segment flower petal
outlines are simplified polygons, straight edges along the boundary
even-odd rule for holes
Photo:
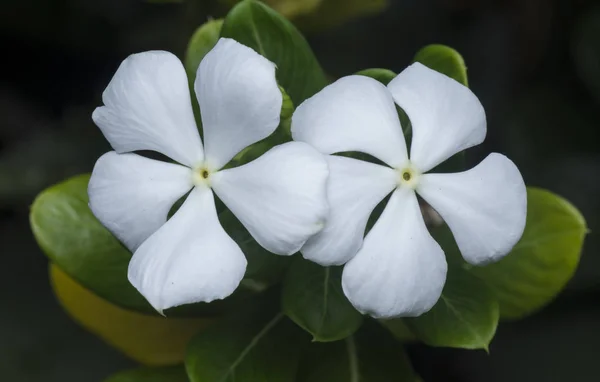
[[[380,201],[396,187],[396,172],[388,167],[350,158],[335,156],[328,156],[327,160],[330,174],[327,184],[327,189],[330,212],[324,229],[308,240],[301,250],[303,256],[307,259],[326,266],[343,264],[354,256],[362,245],[366,224],[373,210]]]
[[[227,297],[236,289],[244,275],[247,263],[243,253],[238,246],[225,232],[219,223],[212,192],[207,188],[196,187],[181,207],[169,221],[142,244],[135,253],[129,265],[128,277],[131,282],[158,312],[180,305],[198,302],[208,302]]]
[[[89,204],[92,211],[102,224],[106,227],[128,248],[133,252],[145,240],[163,225],[167,220],[167,216],[170,209],[176,201],[192,188],[190,169],[181,165],[168,163],[150,159],[131,153],[119,154],[113,151],[107,153],[100,157],[96,163],[88,186]]]
[[[195,88],[201,112],[207,161],[217,170],[226,164],[241,150],[273,133],[279,124],[283,98],[276,81],[274,64],[250,48],[228,38],[221,38],[216,45],[203,59],[199,67],[195,83]]]
[[[395,101],[407,114],[411,120],[413,135],[411,144],[410,159],[422,172],[426,172],[458,152],[481,143],[484,139],[486,134],[486,120],[484,108],[471,90],[454,80],[419,63],[414,63],[403,71],[387,85]]]
[[[508,253],[521,237],[525,226],[527,204],[525,184],[519,171],[512,161],[500,154],[492,153],[478,165],[469,171],[450,174],[423,174],[417,191],[444,219],[453,233],[454,237],[463,256],[469,263],[479,265],[496,261]]]
[[[323,153],[328,154],[351,151],[359,151],[372,155],[393,167],[404,164],[407,159],[407,151],[403,133],[393,99],[386,87],[377,81],[366,76],[354,75],[341,78],[301,104],[296,110],[292,118],[292,133],[294,140],[307,142]]]
[[[321,230],[327,217],[328,209],[326,191],[326,184],[328,173],[327,163],[322,155],[307,144],[299,142],[290,142],[275,147],[257,159],[243,166],[220,171],[211,177],[212,186],[218,196],[240,221],[259,244],[271,252],[282,255],[290,255],[298,251],[309,237]]]
[[[92,117],[114,149],[119,153],[141,150],[151,150],[159,152],[180,163],[191,167],[203,160],[203,152],[201,140],[195,123],[186,73],[182,64],[177,57],[170,53],[162,51],[151,51],[132,55],[123,61],[103,94],[104,106],[96,108]]]
[[[390,318],[404,316],[418,316],[428,311],[439,299],[445,282],[447,266],[443,251],[430,235],[424,223],[415,193],[411,189],[401,188],[393,193],[387,206],[379,219],[367,236],[361,249],[344,267],[342,279],[342,286],[345,294],[354,306],[360,311],[376,318]]]

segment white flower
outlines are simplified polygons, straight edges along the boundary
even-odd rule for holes
[[[325,154],[355,151],[369,154],[384,162],[387,166],[339,156],[328,155],[330,174],[328,185],[330,213],[325,229],[307,241],[301,251],[305,257],[323,265],[337,265],[346,263],[343,273],[342,284],[345,294],[357,309],[378,318],[419,315],[429,310],[439,298],[446,278],[447,266],[443,251],[433,239],[425,226],[417,198],[417,193],[438,212],[449,226],[466,261],[478,265],[498,260],[511,250],[523,233],[526,214],[526,192],[523,180],[516,166],[503,155],[493,153],[472,170],[450,174],[431,174],[427,172],[454,154],[482,142],[486,134],[486,123],[484,110],[478,99],[467,87],[416,62],[402,72],[386,87],[375,80],[364,76],[351,76],[340,79],[299,106],[292,119],[292,133],[295,140],[309,143]],[[394,101],[408,114],[412,124],[413,138],[409,156]],[[362,242],[367,221],[375,206],[391,193],[391,197],[381,216]]]
[[[282,96],[276,81],[274,64],[247,47],[229,39],[221,39],[200,64],[194,88],[200,105],[204,136],[204,148],[195,123],[186,73],[180,61],[171,53],[156,51],[132,55],[123,62],[103,94],[103,106],[94,110],[93,119],[115,150],[102,156],[96,163],[89,186],[90,207],[97,218],[134,253],[128,271],[129,280],[158,311],[183,304],[224,298],[234,291],[245,273],[246,259],[237,244],[225,233],[218,220],[213,191],[236,216],[261,246],[276,254],[290,255],[298,251],[308,238],[320,230],[327,215],[326,187],[327,165],[321,154],[305,143],[291,142],[275,147],[251,163],[235,168],[220,170],[242,149],[270,135],[278,127]],[[152,149],[180,163],[176,164],[149,159],[129,152]],[[167,216],[174,203],[191,190],[190,194],[177,212],[167,222]]]

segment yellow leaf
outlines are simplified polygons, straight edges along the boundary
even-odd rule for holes
[[[114,305],[99,297],[83,287],[71,278],[56,265],[50,264],[49,271],[51,284],[58,301],[69,315],[82,326],[131,358],[145,365],[152,366],[162,366],[178,364],[183,361],[186,347],[190,339],[198,332],[212,323],[213,319],[199,318],[168,318],[146,315],[124,309]]]

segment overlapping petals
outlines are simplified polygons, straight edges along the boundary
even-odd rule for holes
[[[329,154],[352,151],[360,151],[371,155],[393,167],[406,161],[407,155],[404,137],[393,99],[384,85],[365,76],[355,75],[342,78],[327,87],[300,105],[292,116],[292,133],[295,140],[309,143],[323,153]]]
[[[272,252],[287,255],[297,251],[309,237],[321,229],[327,216],[326,181],[328,170],[324,157],[308,144],[295,142],[276,147],[262,157],[242,167],[218,171],[237,153],[247,146],[270,135],[278,127],[282,96],[275,79],[275,65],[250,49],[230,39],[221,39],[200,65],[195,85],[202,116],[205,144],[204,148],[194,120],[185,71],[178,59],[166,52],[148,52],[131,56],[122,64],[104,94],[104,105],[95,110],[93,118],[115,150],[102,156],[95,166],[89,186],[90,206],[96,217],[134,252],[128,271],[129,280],[159,312],[178,305],[225,298],[235,290],[243,277],[246,267],[246,259],[238,246],[221,227],[215,207],[213,189],[261,245]],[[162,153],[180,164],[167,163],[146,158],[129,152],[138,150],[152,150]],[[192,189],[176,213],[167,221],[167,216],[174,203]]]
[[[523,233],[526,211],[526,192],[522,177],[513,163],[501,154],[493,154],[472,170],[455,174],[426,174],[433,168],[456,153],[482,142],[486,134],[485,112],[477,97],[467,88],[455,81],[416,62],[400,74],[386,88],[375,80],[366,77],[350,76],[337,81],[300,106],[293,118],[292,131],[295,140],[308,142],[326,155],[346,151],[360,151],[380,159],[392,168],[334,156],[329,156],[330,172],[328,191],[331,213],[325,229],[307,242],[301,251],[305,257],[324,265],[339,264],[349,260],[344,269],[342,283],[345,294],[358,310],[379,318],[419,315],[429,310],[439,298],[444,285],[447,266],[442,249],[429,235],[419,208],[416,193],[420,194],[441,215],[452,230],[464,258],[470,263],[479,265],[497,260],[510,251]],[[390,97],[405,111],[411,120],[413,136],[408,157],[401,126]],[[393,194],[378,221],[362,242],[366,222],[375,205],[394,189]]]
[[[254,161],[242,166],[217,172],[212,180],[213,187],[218,196],[238,218],[260,245],[271,252],[282,255],[290,255],[298,251],[309,237],[320,231],[324,225],[328,211],[326,187],[328,172],[327,164],[321,154],[307,144],[296,142],[290,142],[273,148]]]
[[[344,264],[353,257],[362,245],[364,233],[369,217],[374,209],[396,186],[396,173],[390,168],[376,164],[350,158],[338,156],[329,156],[327,160],[330,171],[327,190],[330,204],[330,212],[324,229],[308,240],[301,250],[305,258],[326,266]]]

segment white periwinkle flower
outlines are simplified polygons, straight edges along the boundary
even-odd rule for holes
[[[378,318],[419,315],[429,310],[439,299],[446,278],[447,264],[443,251],[429,233],[423,219],[417,198],[417,193],[438,212],[449,226],[466,261],[478,265],[496,261],[509,252],[524,230],[526,211],[526,191],[522,177],[514,164],[503,155],[492,153],[472,170],[450,174],[431,174],[427,172],[454,154],[482,142],[487,132],[484,109],[475,95],[465,86],[416,62],[402,72],[386,87],[375,80],[364,76],[351,76],[340,79],[300,105],[293,116],[292,131],[295,140],[309,143],[325,154],[353,151],[367,153],[384,162],[387,166],[334,155],[327,155],[330,172],[328,187],[330,214],[324,230],[308,240],[301,251],[305,257],[323,265],[346,264],[343,271],[342,284],[345,294],[357,309]],[[409,155],[396,109],[395,103],[402,107],[412,121],[413,137]],[[367,221],[375,206],[391,193],[391,197],[381,216],[363,241]]]
[[[246,259],[237,244],[226,234],[218,220],[213,191],[236,216],[261,246],[282,256],[293,254],[314,234],[322,228],[328,209],[326,195],[327,164],[319,152],[306,143],[292,142],[275,147],[254,161],[236,168],[221,169],[242,149],[270,135],[279,125],[282,96],[275,79],[275,65],[249,48],[230,39],[221,39],[199,66],[194,88],[200,105],[204,136],[204,148],[195,123],[186,73],[180,61],[170,53],[157,51],[134,54],[123,62],[103,94],[103,105],[94,111],[93,118],[115,151],[103,155],[96,163],[89,186],[90,207],[97,218],[134,253],[128,271],[129,280],[158,311],[183,304],[224,298],[234,291],[245,273]],[[137,150],[152,150],[165,155],[179,164],[154,160],[131,153]],[[167,222],[167,216],[174,203],[191,190],[190,194],[177,212]]]

